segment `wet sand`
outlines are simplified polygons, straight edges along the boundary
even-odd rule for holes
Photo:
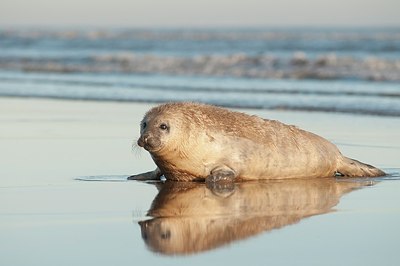
[[[148,153],[130,147],[138,136],[139,123],[143,115],[152,105],[146,104],[30,99],[0,98],[0,265],[119,265],[145,263],[151,265],[196,265],[228,263],[232,265],[242,265],[249,262],[249,257],[255,264],[290,265],[398,265],[400,261],[397,245],[400,237],[400,186],[399,177],[375,179],[373,185],[335,196],[321,211],[312,211],[279,226],[251,225],[257,233],[236,238],[192,255],[162,256],[162,250],[155,250],[142,239],[143,228],[137,224],[152,223],[154,218],[146,215],[159,191],[155,185],[131,181],[123,181],[124,176],[151,170],[155,167]],[[318,134],[334,142],[345,155],[376,166],[396,175],[400,170],[400,119],[374,116],[360,116],[340,114],[254,110],[242,110],[249,113],[295,125]],[[232,229],[236,225],[248,225],[249,221],[241,219],[252,216],[247,213],[239,212],[240,220],[220,221],[218,225],[227,226]],[[80,181],[75,178],[90,176],[108,181]],[[236,190],[242,194],[249,190],[253,196],[254,190],[238,186]],[[312,192],[315,188],[305,186],[302,191]],[[204,186],[193,189],[203,195]],[[237,201],[229,201],[230,206],[236,206]],[[334,182],[329,188],[338,187]]]

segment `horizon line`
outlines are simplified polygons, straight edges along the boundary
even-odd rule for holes
[[[400,28],[400,24],[337,24],[339,25],[331,24],[289,24],[285,25],[281,24],[265,24],[243,25],[227,25],[223,24],[209,25],[128,25],[130,24],[122,25],[116,25],[108,24],[110,25],[80,24],[66,24],[52,25],[48,24],[12,23],[0,23],[0,31],[3,31],[5,27],[10,28],[32,28],[55,29],[167,29],[207,29],[207,30],[214,29],[286,29],[372,29],[370,28],[379,29]]]

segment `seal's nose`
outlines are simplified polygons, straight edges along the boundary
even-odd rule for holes
[[[148,137],[150,137],[146,134],[144,135],[143,135],[138,139],[137,143],[140,147],[144,147],[145,145],[146,143],[147,145]]]

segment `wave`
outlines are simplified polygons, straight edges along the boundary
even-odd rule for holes
[[[48,29],[0,29],[0,96],[43,97],[69,99],[150,102],[181,101],[197,101],[232,107],[338,112],[368,114],[387,116],[400,116],[400,28],[372,29],[210,29],[185,30],[111,29]]]
[[[272,55],[257,55],[237,54],[225,55],[221,54],[190,56],[186,57],[178,56],[165,56],[153,54],[120,53],[102,54],[76,60],[36,58],[0,58],[0,70],[16,70],[29,72],[88,73],[123,73],[146,74],[181,75],[198,76],[225,77],[240,77],[270,79],[344,79],[396,81],[400,81],[400,59],[388,59],[372,57],[364,58],[345,57],[334,54],[325,54],[315,58],[310,58],[305,52],[295,52],[289,58]]]
[[[47,76],[37,76],[5,75],[0,73],[0,82],[26,82],[39,85],[43,84],[54,85],[83,86],[87,88],[108,87],[111,89],[114,87],[129,89],[143,88],[149,91],[153,90],[158,91],[162,90],[172,92],[179,93],[183,91],[192,91],[206,93],[227,93],[266,94],[301,95],[349,96],[368,97],[379,97],[400,98],[400,90],[396,84],[386,83],[388,84],[380,84],[379,89],[374,86],[363,84],[361,86],[351,83],[346,85],[344,84],[336,85],[331,83],[329,89],[326,88],[326,84],[320,83],[315,84],[309,83],[305,86],[300,83],[296,85],[285,86],[275,82],[261,83],[263,82],[247,82],[244,84],[237,81],[224,79],[219,81],[214,80],[213,83],[205,83],[183,84],[167,82],[150,82],[146,80],[125,79],[121,76],[118,80],[112,79],[103,79],[99,77],[94,78],[76,77],[72,79],[60,76],[54,78]]]
[[[283,29],[161,29],[41,29],[31,28],[27,29],[15,28],[0,31],[0,70],[54,73],[124,73],[225,77],[244,77],[270,79],[348,79],[400,81],[400,28],[344,29],[309,29],[305,28]]]
[[[24,40],[48,39],[53,40],[133,40],[166,41],[175,40],[182,41],[211,41],[215,40],[220,41],[272,41],[277,40],[281,41],[304,40],[311,42],[316,40],[335,41],[340,41],[348,43],[347,44],[358,41],[365,43],[365,41],[396,41],[400,39],[400,29],[396,27],[366,28],[319,28],[308,28],[248,28],[242,29],[238,28],[202,29],[130,29],[126,28],[102,29],[78,29],[74,28],[66,29],[24,28],[10,28],[0,30],[0,38],[11,40],[17,39]],[[393,48],[398,46],[391,45]]]
[[[263,80],[241,79],[175,78],[156,76],[138,77],[115,75],[98,77],[98,75],[89,76],[83,75],[65,77],[61,75],[49,78],[47,74],[43,74],[38,77],[23,74],[4,75],[0,76],[0,95],[4,96],[27,97],[37,97],[67,99],[136,102],[160,103],[171,101],[191,101],[209,103],[227,107],[290,110],[315,111],[362,114],[400,117],[400,101],[398,85],[390,83],[349,82],[313,81],[308,80],[302,81]],[[349,89],[355,87],[355,93]],[[395,93],[396,97],[388,96]],[[246,88],[253,88],[248,91]]]

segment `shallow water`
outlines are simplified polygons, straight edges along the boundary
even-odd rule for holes
[[[399,234],[398,225],[400,221],[399,196],[400,183],[396,180],[369,181],[337,180],[333,179],[273,181],[236,184],[234,190],[229,192],[211,191],[202,184],[147,184],[134,181],[124,182],[109,182],[103,181],[84,182],[76,180],[66,185],[2,188],[2,202],[13,202],[12,207],[1,209],[1,259],[3,265],[68,265],[149,263],[153,265],[202,265],[206,264],[218,265],[223,262],[235,265],[241,265],[250,259],[255,263],[310,265],[376,265],[382,263],[386,265],[397,265],[400,260],[397,250]]]

